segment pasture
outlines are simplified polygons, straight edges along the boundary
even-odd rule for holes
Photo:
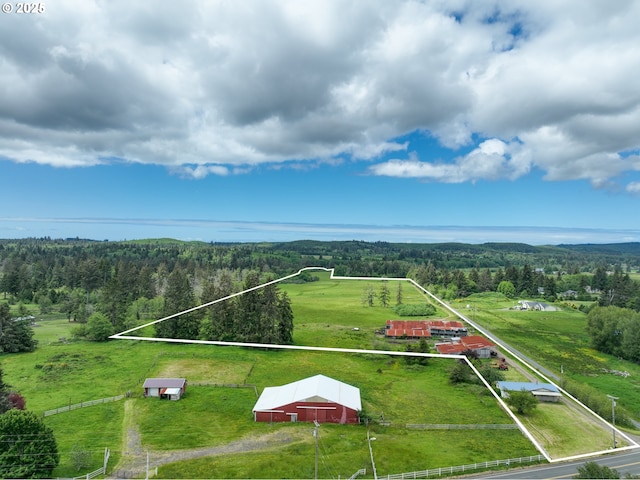
[[[407,365],[403,358],[380,355],[256,349],[205,345],[187,345],[121,340],[102,343],[69,342],[70,323],[62,319],[40,321],[35,333],[41,344],[34,353],[2,356],[5,379],[25,396],[28,408],[38,413],[61,406],[130,392],[129,399],[46,417],[46,422],[54,429],[62,456],[54,476],[76,476],[72,455],[79,447],[91,453],[92,464],[81,473],[100,467],[104,446],[112,450],[110,466],[126,469],[129,461],[131,430],[139,434],[139,450],[165,455],[199,449],[222,447],[277,435],[288,440],[256,451],[236,451],[186,460],[160,467],[160,477],[224,478],[271,477],[306,478],[313,475],[314,443],[309,424],[255,424],[251,410],[260,391],[267,386],[281,385],[320,373],[360,387],[364,409],[374,421],[370,429],[376,440],[373,445],[379,475],[538,454],[532,444],[517,430],[476,430],[448,431],[407,429],[405,424],[492,424],[513,423],[487,390],[476,385],[450,385],[447,372],[454,360],[430,359],[427,366]],[[368,349],[405,349],[403,344],[390,344],[374,333],[396,316],[390,307],[366,306],[362,301],[363,291],[371,285],[378,292],[382,282],[373,280],[332,280],[323,271],[317,283],[280,285],[290,296],[295,320],[294,341],[298,345]],[[371,476],[365,425],[325,425],[321,426],[322,476],[349,476],[365,466]],[[189,384],[185,397],[177,403],[142,397],[142,383],[146,377],[171,376],[187,377]],[[512,312],[493,311],[491,299],[473,301],[479,322],[492,320],[498,329],[503,321],[523,328],[537,317],[513,317]],[[426,302],[424,295],[407,282],[402,282],[403,303]],[[568,323],[559,330],[578,334],[577,320],[562,312]],[[390,304],[394,304],[399,281],[388,281]],[[224,387],[220,384],[255,385],[255,389]],[[526,338],[517,337],[525,346],[530,346]],[[433,318],[446,317],[441,309]],[[375,423],[384,418],[387,427]]]
[[[565,379],[569,379],[592,386],[601,392],[619,397],[618,404],[636,418],[640,418],[640,397],[637,393],[640,389],[640,366],[597,351],[591,347],[590,340],[586,332],[587,318],[585,314],[565,304],[560,311],[520,311],[508,309],[516,303],[499,294],[474,295],[452,304],[479,324],[559,376],[561,382]],[[613,374],[612,371],[627,372],[631,375],[625,377]],[[470,310],[465,309],[467,304],[471,306]]]

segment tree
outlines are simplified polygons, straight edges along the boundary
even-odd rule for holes
[[[483,364],[478,370],[482,376],[490,385],[494,385],[498,381],[505,381],[505,376],[504,372],[499,370],[498,368],[494,368],[491,364]]]
[[[59,457],[57,445],[52,429],[46,425],[41,419],[32,412],[14,409],[0,415],[0,478],[11,478],[49,477],[59,462]]]
[[[30,352],[35,350],[38,342],[33,338],[34,334],[33,329],[30,324],[30,320],[26,319],[17,319],[15,320],[11,318],[10,309],[8,303],[0,304],[0,352],[12,353],[23,352]]]
[[[79,471],[90,466],[91,464],[91,452],[83,447],[81,444],[75,444],[73,447],[70,455],[73,466]]]
[[[398,285],[396,295],[396,305],[401,305],[403,301],[403,295],[402,286],[402,282],[398,282]]]
[[[279,319],[277,327],[278,335],[278,342],[281,344],[292,344],[293,342],[294,318],[290,300],[286,292],[281,293],[278,304],[279,314]]]
[[[370,307],[374,307],[374,300],[376,296],[376,294],[375,290],[372,285],[367,285],[363,291],[362,294],[361,299],[361,303]]]
[[[620,475],[618,471],[609,467],[600,465],[595,462],[587,462],[582,466],[578,468],[578,474],[572,478],[579,479],[619,479]]]
[[[504,294],[506,297],[510,298],[514,298],[516,294],[516,290],[514,285],[511,281],[507,280],[504,280],[499,283],[497,288],[497,292],[500,293]]]
[[[479,278],[477,284],[479,292],[487,292],[493,290],[493,280],[492,276],[491,271],[487,268],[480,273]]]
[[[180,268],[176,268],[169,276],[167,287],[165,294],[165,300],[162,313],[163,318],[185,311],[196,306],[195,298],[188,277]],[[199,323],[200,323],[196,313],[192,312],[182,314],[170,319],[160,322],[155,325],[157,336],[165,338],[174,338],[195,339],[198,337]]]
[[[454,366],[450,368],[449,373],[449,380],[451,384],[465,383],[469,382],[471,378],[472,371],[466,362],[462,360],[455,362]]]
[[[388,282],[385,280],[383,280],[378,295],[379,301],[380,299],[380,303],[384,308],[388,307],[390,298],[390,293],[388,285]]]
[[[260,280],[259,272],[254,271],[249,271],[246,276],[243,285],[243,290],[250,290],[237,297],[237,306],[234,318],[234,335],[237,341],[250,342],[259,340],[256,336],[256,331],[260,321],[260,310],[261,302],[259,290]]]
[[[107,341],[110,336],[114,334],[114,327],[106,316],[100,313],[95,313],[89,317],[86,329],[87,337],[91,340],[99,342]]]
[[[518,391],[510,391],[509,396],[506,400],[506,403],[516,409],[517,413],[524,415],[528,414],[537,408],[538,404],[538,401],[533,394],[523,389],[524,390]]]
[[[236,303],[234,299],[230,298],[225,300],[214,303],[207,308],[207,314],[201,323],[200,334],[201,338],[206,340],[229,341],[235,339],[234,322]],[[209,303],[229,296],[234,293],[233,280],[229,271],[225,270],[215,279],[209,279],[205,284],[203,289],[202,298],[203,303]]]
[[[9,389],[10,387],[4,382],[3,378],[4,374],[2,369],[0,366],[0,414],[2,414],[14,407],[9,399],[10,390]]]
[[[429,353],[430,349],[429,345],[423,336],[416,345],[407,344],[405,350],[408,352]],[[406,364],[410,365],[414,365],[416,364],[426,366],[429,362],[429,358],[421,356],[406,356],[404,357]]]

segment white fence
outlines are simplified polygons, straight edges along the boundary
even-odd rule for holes
[[[471,472],[476,470],[485,469],[502,466],[509,466],[513,464],[519,464],[532,463],[546,460],[544,456],[540,455],[525,457],[501,460],[490,461],[466,465],[458,466],[437,468],[428,470],[410,472],[385,476],[378,476],[377,479],[398,480],[413,479],[433,477]]]
[[[105,448],[104,458],[103,463],[103,467],[100,468],[94,471],[82,476],[75,477],[71,480],[80,480],[84,479],[89,480],[101,475],[105,475],[107,467],[108,460],[110,456],[110,448]]]
[[[73,477],[73,480],[80,480],[84,479],[89,480],[94,478],[100,475],[104,475],[105,473],[105,469],[106,468],[102,467],[92,472],[82,476],[77,477]]]
[[[56,414],[99,404],[108,403],[120,400],[126,397],[124,395],[118,395],[120,396],[109,397],[96,400],[87,401],[50,410],[44,412],[42,417],[45,417]]]
[[[357,471],[350,477],[349,476],[349,480],[353,480],[357,478],[358,476],[362,475],[366,475],[366,468],[362,468]]]

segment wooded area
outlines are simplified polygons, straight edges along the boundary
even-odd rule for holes
[[[37,304],[41,314],[56,311],[66,314],[68,320],[85,325],[76,334],[95,340],[108,338],[109,332],[121,331],[221,298],[311,266],[334,268],[337,275],[361,276],[410,277],[447,301],[475,293],[497,291],[511,297],[575,301],[584,301],[579,307],[587,312],[594,305],[640,311],[640,285],[630,276],[640,270],[640,244],[532,246],[523,244],[404,244],[354,241],[344,242],[299,241],[282,243],[232,244],[154,240],[123,242],[102,242],[76,239],[58,240],[42,239],[0,240],[0,291],[7,302],[17,305],[19,313],[29,314],[22,304]],[[290,343],[293,337],[293,321],[289,299],[275,287],[257,291],[157,325],[156,334],[163,337],[200,338],[211,340],[267,341]],[[594,347],[625,357],[626,346],[637,338],[637,315],[625,323],[625,341],[614,348],[594,333]],[[24,337],[19,323],[2,323]],[[305,273],[295,281],[314,281],[313,275]],[[36,348],[26,336],[24,349]],[[12,347],[0,345],[1,351],[10,352]],[[639,362],[636,352],[627,357]]]

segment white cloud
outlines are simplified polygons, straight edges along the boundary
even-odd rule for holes
[[[497,139],[491,139],[483,142],[475,149],[465,156],[459,157],[452,163],[436,163],[420,161],[414,153],[409,160],[393,160],[371,166],[369,170],[371,174],[404,178],[416,178],[428,181],[434,181],[448,183],[474,182],[480,180],[516,179],[527,173],[530,167],[527,151],[523,152],[520,144],[516,142],[509,144]]]
[[[635,20],[640,17],[640,1],[586,2],[543,0],[533,3],[498,0],[491,2],[457,1],[375,0],[348,2],[340,0],[211,2],[78,2],[60,0],[42,16],[3,16],[0,31],[0,141],[0,155],[11,160],[71,167],[104,163],[110,158],[165,166],[197,177],[244,172],[259,164],[331,161],[343,156],[377,162],[390,153],[413,149],[398,138],[416,130],[428,132],[453,151],[454,163],[435,163],[429,158],[387,161],[371,167],[370,173],[452,182],[519,178],[534,168],[544,171],[548,180],[582,179],[601,187],[638,168],[638,160],[620,153],[639,149],[640,93],[633,80],[640,74],[640,35]],[[473,148],[470,154],[455,153],[462,146]]]
[[[632,194],[639,195],[640,195],[640,182],[632,182],[627,185],[626,190],[628,192]]]

